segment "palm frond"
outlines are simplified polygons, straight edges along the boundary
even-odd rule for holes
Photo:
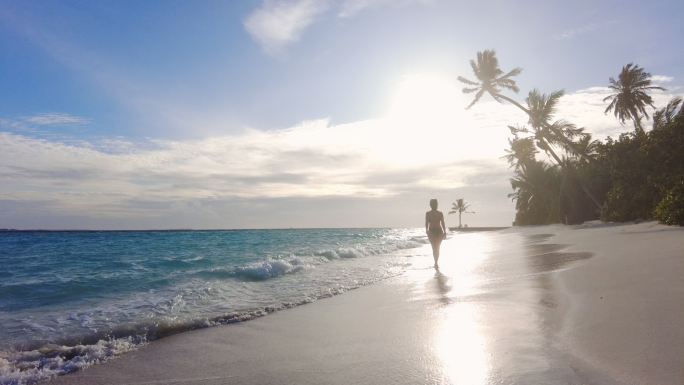
[[[476,86],[480,85],[480,83],[470,80],[461,76],[458,76],[457,79],[462,82],[466,84]]]
[[[484,89],[480,89],[477,93],[474,98],[471,102],[466,108],[466,109],[470,109],[473,105],[477,103],[483,95],[485,91]]]

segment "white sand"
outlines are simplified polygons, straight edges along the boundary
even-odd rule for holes
[[[486,384],[684,384],[684,229],[648,224],[578,228],[551,226],[504,230],[499,232],[458,234],[444,244],[441,273],[436,274],[427,255],[413,257],[413,267],[402,276],[331,298],[240,324],[188,332],[153,342],[140,350],[86,370],[50,381],[57,384],[414,384],[427,383]]]
[[[570,299],[568,316],[560,335],[570,352],[592,364],[597,369],[626,384],[684,384],[684,228],[663,226],[652,223],[644,224],[589,228],[582,230],[561,232],[553,241],[572,245],[571,250],[587,250],[595,253],[595,257],[558,276]]]

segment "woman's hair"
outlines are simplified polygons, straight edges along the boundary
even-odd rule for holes
[[[436,210],[438,206],[438,202],[437,199],[433,199],[435,198],[431,199],[430,198],[429,204],[431,208]]]

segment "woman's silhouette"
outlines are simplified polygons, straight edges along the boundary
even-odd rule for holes
[[[446,239],[446,228],[443,213],[437,210],[438,204],[437,199],[431,199],[429,203],[431,208],[431,211],[426,212],[425,219],[425,224],[426,232],[432,246],[435,269],[438,267],[438,261],[440,253],[440,246],[443,239]]]

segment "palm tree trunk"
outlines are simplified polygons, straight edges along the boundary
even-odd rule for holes
[[[581,157],[591,163],[595,162],[594,158],[589,157],[577,150],[574,144],[568,140],[556,129],[548,124],[544,123],[544,127],[552,131],[562,140],[567,144]],[[589,190],[583,182],[578,177],[578,181],[582,189],[594,204],[597,209],[601,209],[601,205],[593,194]],[[530,111],[516,101],[504,95],[496,95],[502,99],[505,100],[514,105],[523,111],[529,116],[530,115]],[[545,140],[548,150],[562,169],[565,169],[560,159],[551,148],[551,147]]]
[[[556,162],[561,168],[565,168],[561,160],[552,148],[550,144],[544,139],[542,139],[547,151],[550,153]]]
[[[636,131],[637,136],[641,137],[645,136],[645,132],[641,124],[641,117],[637,117],[634,119],[633,120],[635,128],[635,133]]]
[[[460,228],[462,227],[461,222],[461,217],[462,213],[463,212],[459,211],[459,228]]]

